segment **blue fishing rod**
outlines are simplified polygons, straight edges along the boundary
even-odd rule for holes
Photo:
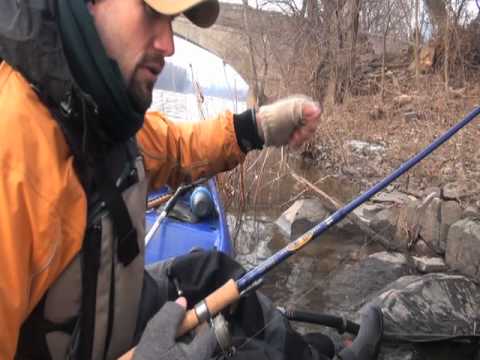
[[[327,218],[291,243],[280,250],[251,270],[246,273],[237,280],[231,279],[221,287],[194,306],[192,310],[188,311],[184,320],[179,328],[178,335],[182,335],[194,328],[200,323],[215,315],[227,306],[238,300],[242,292],[246,291],[260,281],[265,274],[294,254],[314,239],[318,237],[328,229],[340,221],[356,208],[386,187],[425,158],[480,114],[480,106],[472,112],[429,145],[417,154],[405,162],[389,175],[372,187],[343,207],[339,209]]]

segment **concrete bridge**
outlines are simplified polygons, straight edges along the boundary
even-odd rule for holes
[[[236,70],[252,88],[254,80],[250,58],[250,53],[248,43],[248,38],[245,32],[243,6],[234,4],[222,3],[219,17],[215,25],[207,29],[201,29],[195,26],[183,17],[179,17],[175,20],[173,25],[175,34],[209,51],[222,59]],[[289,18],[281,14],[257,10],[252,8],[248,8],[248,24],[251,24],[250,30],[258,29],[254,24],[265,24],[265,20],[270,18],[273,21],[284,21]],[[269,69],[266,79],[266,87],[272,88],[278,80],[274,74],[278,74],[275,69],[276,67],[275,62],[269,59]],[[252,45],[256,53],[265,46],[262,40],[263,34],[254,31],[250,31],[251,37],[253,41]],[[263,61],[258,55],[255,55],[255,61],[257,65],[257,70],[261,75]]]

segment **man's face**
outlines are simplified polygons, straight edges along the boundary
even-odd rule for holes
[[[98,0],[93,4],[89,2],[89,8],[95,22],[97,30],[109,57],[117,62],[128,89],[129,94],[139,109],[146,110],[150,105],[152,97],[152,91],[157,77],[164,67],[164,58],[173,55],[174,51],[172,25],[172,17],[159,14],[152,9],[142,0]]]

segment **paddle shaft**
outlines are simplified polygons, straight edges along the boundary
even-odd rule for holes
[[[158,207],[170,199],[173,195],[172,193],[169,193],[159,197],[152,200],[147,201],[147,209],[150,210],[150,209]]]
[[[179,186],[173,194],[167,194],[159,198],[152,201],[164,202],[162,199],[169,199],[160,214],[155,221],[148,232],[145,237],[145,247],[149,243],[160,226],[162,222],[176,203],[180,196],[184,194],[188,190],[197,185],[206,181],[206,178],[201,178],[191,183]]]
[[[322,222],[288,245],[277,252],[236,281],[230,280],[223,286],[212,293],[209,297],[215,296],[215,309],[209,309],[210,315],[214,316],[222,309],[239,299],[240,293],[248,288],[261,278],[269,271],[297,252],[312,240],[340,221],[356,208],[389,185],[400,176],[417,164],[480,114],[480,107],[473,111],[462,120],[448,130],[420,152],[405,162],[389,175],[365,192],[343,207],[339,209]],[[193,309],[188,312],[186,317],[180,327],[179,336],[184,334],[198,325],[198,319]],[[222,301],[221,305],[218,301]]]

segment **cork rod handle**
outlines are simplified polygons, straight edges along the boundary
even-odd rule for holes
[[[231,278],[222,286],[209,295],[204,300],[212,317],[217,314],[226,307],[239,299],[240,294],[235,281]],[[193,308],[187,312],[186,315],[177,332],[177,337],[182,336],[199,325],[199,321]]]

